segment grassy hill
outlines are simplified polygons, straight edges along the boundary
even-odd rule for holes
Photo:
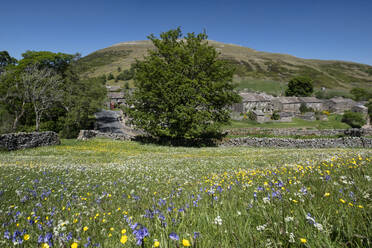
[[[208,41],[210,45],[214,46],[221,54],[221,58],[230,62],[236,69],[236,74],[233,80],[239,84],[238,88],[242,89],[247,88],[252,90],[261,91],[278,94],[282,93],[285,87],[285,83],[294,76],[299,75],[306,75],[312,77],[317,88],[323,87],[340,91],[345,92],[354,87],[358,87],[367,88],[372,87],[372,66],[350,62],[306,59],[298,58],[290,55],[264,52],[257,51],[249,48],[231,44],[227,44],[215,41]],[[92,53],[82,58],[80,62],[82,74],[89,77],[93,77],[111,73],[115,76],[118,75],[120,70],[129,69],[131,64],[137,59],[142,59],[146,54],[148,49],[154,49],[151,41],[139,41],[119,43]],[[111,80],[107,83],[112,85],[122,83]]]

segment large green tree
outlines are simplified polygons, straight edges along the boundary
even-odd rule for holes
[[[225,62],[219,59],[219,54],[212,46],[208,45],[206,33],[197,34],[189,33],[183,38],[180,28],[161,33],[160,39],[151,34],[148,38],[154,43],[155,50],[148,51],[149,55],[142,61],[137,61],[134,65],[135,72],[134,76],[135,88],[133,93],[128,98],[126,112],[135,126],[143,129],[153,136],[182,139],[192,139],[204,137],[210,137],[220,134],[221,126],[229,121],[229,106],[240,101],[240,97],[235,91],[232,83],[233,69]]]
[[[285,93],[286,96],[300,96],[302,97],[311,96],[313,92],[313,84],[311,78],[304,76],[299,76],[290,80],[289,82],[286,90]]]

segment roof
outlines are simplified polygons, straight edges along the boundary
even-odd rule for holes
[[[108,95],[109,98],[112,99],[120,99],[124,98],[124,93],[122,92],[109,92]]]
[[[296,97],[280,97],[276,98],[277,101],[283,104],[296,104],[300,103],[299,99]]]
[[[241,93],[239,94],[242,98],[242,101],[245,102],[267,102],[271,101],[274,97],[273,96],[262,93],[261,94],[253,93]]]
[[[252,111],[255,115],[260,116],[264,116],[265,114],[260,110],[255,110],[253,111]]]
[[[292,113],[286,112],[280,112],[278,113],[281,118],[286,117],[293,117]]]
[[[366,106],[362,105],[358,105],[360,104],[353,106],[353,109],[357,109],[368,110],[368,108]]]
[[[308,103],[321,103],[324,101],[315,97],[299,97],[299,99],[301,102]]]
[[[330,101],[334,103],[355,103],[352,99],[340,97],[333,97],[335,98],[331,98]]]
[[[121,89],[121,87],[119,86],[106,86],[107,90],[110,92],[120,91]]]

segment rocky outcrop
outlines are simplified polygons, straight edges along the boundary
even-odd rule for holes
[[[219,146],[238,146],[261,147],[286,148],[372,148],[372,138],[355,137],[333,138],[328,139],[324,138],[314,139],[303,139],[281,138],[256,138],[245,137],[241,138],[236,138],[225,140]]]
[[[24,132],[18,133],[12,133],[8,134],[0,135],[0,149],[11,151],[20,149],[37,147],[42,146],[56,145],[60,144],[60,140],[58,136],[55,132],[48,131],[46,132],[42,132],[22,133]]]

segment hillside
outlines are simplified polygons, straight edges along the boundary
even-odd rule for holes
[[[329,89],[337,89],[343,91],[347,91],[353,87],[358,87],[367,88],[372,87],[372,66],[350,62],[306,59],[298,58],[290,55],[264,52],[257,51],[249,48],[231,44],[227,44],[215,41],[208,41],[210,45],[214,46],[221,54],[221,59],[227,60],[236,67],[236,74],[233,80],[238,83],[240,89],[247,88],[254,88],[258,85],[258,89],[265,88],[278,88],[279,91],[285,87],[285,83],[292,77],[296,75],[306,75],[312,77],[316,87],[325,87]],[[93,77],[111,73],[115,76],[119,74],[119,70],[129,69],[131,64],[137,59],[141,59],[145,56],[148,49],[153,49],[151,41],[139,41],[119,43],[92,53],[82,58],[80,62],[82,74],[89,77]],[[109,84],[115,84],[114,80],[110,80]]]

